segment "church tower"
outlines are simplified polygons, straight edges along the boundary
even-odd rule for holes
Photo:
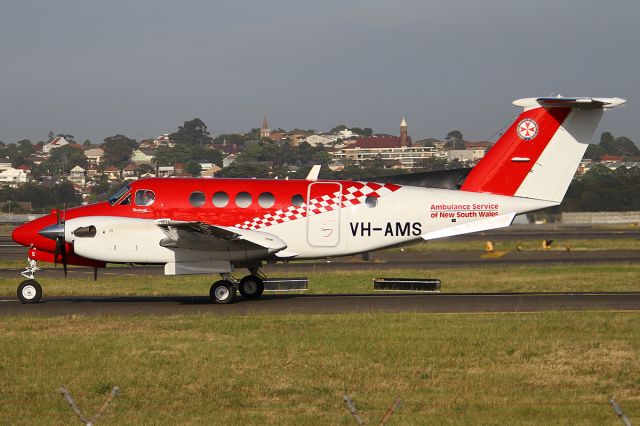
[[[400,126],[400,138],[401,146],[409,146],[410,144],[410,139],[408,135],[408,126],[404,116],[403,117]]]
[[[265,115],[263,119],[262,126],[260,130],[260,140],[267,138],[270,138],[270,130],[267,116]]]

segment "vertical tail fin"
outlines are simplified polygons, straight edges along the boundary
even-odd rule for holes
[[[465,181],[461,189],[466,191],[491,193],[550,201],[560,203],[564,196],[605,109],[621,105],[626,101],[619,98],[528,98],[514,101],[514,105],[525,109],[479,163],[474,167]]]

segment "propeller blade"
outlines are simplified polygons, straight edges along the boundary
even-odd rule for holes
[[[60,245],[61,239],[59,236],[55,238],[56,245],[55,243],[54,258],[54,265],[56,265],[57,267],[58,262],[58,258],[60,254],[61,250]]]
[[[56,238],[56,244],[54,256],[54,261],[56,265],[57,263],[58,255],[60,255],[65,276],[66,279],[68,271],[67,264],[67,255],[66,244],[63,236],[59,236],[61,237]]]
[[[94,281],[97,281],[98,273],[98,268],[96,267],[94,267]]]
[[[60,239],[62,240],[61,243],[62,251],[61,249],[63,267],[65,278],[67,277],[68,270],[67,263],[67,259],[66,244],[63,237]]]

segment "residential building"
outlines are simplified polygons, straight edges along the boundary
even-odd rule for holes
[[[10,169],[12,167],[12,163],[11,162],[8,158],[4,157],[0,157],[0,171],[2,171]]]
[[[104,173],[110,181],[111,180],[119,180],[121,177],[121,170],[120,170],[114,166],[111,166],[106,169],[105,169]]]
[[[86,182],[86,176],[85,174],[86,170],[80,166],[78,165],[73,168],[70,171],[69,177],[69,181],[70,181],[77,185],[84,186]]]
[[[64,146],[68,145],[70,142],[63,137],[56,137],[48,143],[44,145],[43,144],[42,150],[43,154],[49,155],[51,151],[51,150]]]
[[[231,154],[223,158],[223,168],[226,168],[232,165],[236,161],[237,157],[237,155],[236,154]]]
[[[357,144],[353,147],[349,147],[339,150],[332,154],[333,159],[337,162],[342,164],[349,162],[355,165],[362,166],[365,162],[377,160],[382,160],[385,168],[396,168],[411,169],[421,167],[424,160],[435,157],[436,152],[434,147],[414,146],[398,146],[398,141],[395,140],[389,141],[380,140],[375,144],[365,143]],[[370,138],[373,139],[389,139],[387,138]],[[368,147],[365,145],[375,145]]]
[[[155,150],[148,148],[139,148],[132,151],[131,160],[134,163],[141,163],[150,164],[155,157]]]
[[[85,158],[86,157],[87,157],[88,163],[90,166],[92,164],[97,165],[101,164],[104,154],[104,150],[101,148],[94,148],[84,151]]]
[[[201,174],[202,177],[214,177],[218,172],[222,170],[223,169],[213,163],[209,168],[203,170]]]
[[[484,149],[466,149],[464,150],[451,150],[447,151],[447,160],[450,161],[456,160],[467,163],[474,162],[484,157],[485,151]]]
[[[330,144],[336,140],[337,140],[337,138],[333,138],[322,135],[317,135],[313,134],[315,135],[310,135],[306,137],[306,142],[310,144],[312,146],[325,146]]]
[[[29,180],[29,174],[21,169],[16,169],[11,167],[0,172],[0,184],[6,185],[17,188],[18,184],[27,183]]]
[[[136,180],[137,178],[137,165],[134,163],[130,163],[123,169],[122,174],[122,176],[124,180]]]
[[[157,137],[153,140],[154,146],[157,147],[161,146],[174,147],[175,143],[171,140],[170,136],[171,135],[167,133]]]

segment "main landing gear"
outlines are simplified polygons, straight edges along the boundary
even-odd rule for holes
[[[39,283],[35,279],[35,272],[41,269],[37,267],[37,263],[34,259],[29,259],[28,267],[20,274],[26,278],[26,281],[21,282],[17,289],[17,296],[22,304],[33,304],[38,303],[42,296],[42,288]]]
[[[252,268],[249,275],[242,278],[239,282],[231,277],[230,274],[221,274],[223,279],[216,282],[211,286],[210,295],[212,302],[218,304],[229,304],[235,302],[238,290],[242,296],[247,299],[254,299],[261,296],[265,287],[264,283],[265,277],[261,275],[258,268]]]

